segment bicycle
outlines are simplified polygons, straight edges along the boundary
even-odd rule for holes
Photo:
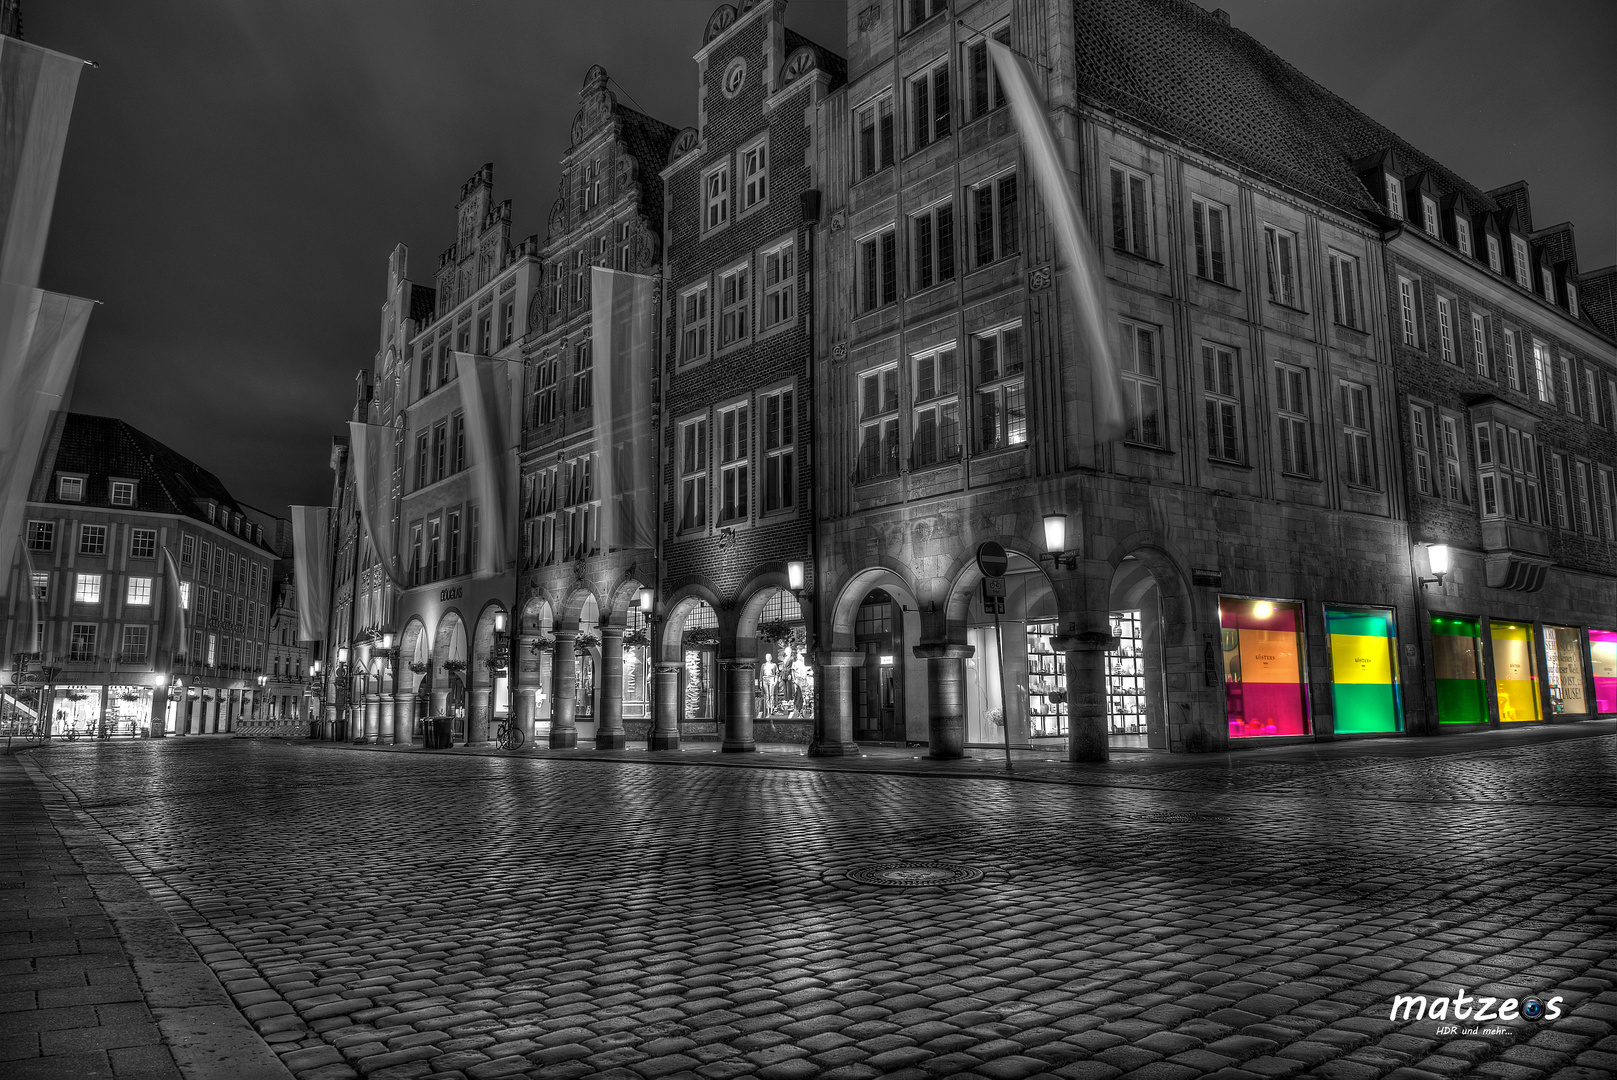
[[[524,743],[525,735],[515,721],[508,719],[501,722],[496,732],[495,741],[496,746],[501,750],[512,751],[520,749]]]

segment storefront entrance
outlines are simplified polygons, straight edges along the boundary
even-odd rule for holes
[[[855,623],[855,648],[866,655],[863,666],[855,675],[855,740],[870,742],[902,742],[905,738],[903,669],[906,658],[902,655],[902,613],[887,591],[877,589],[868,594],[858,610]]]

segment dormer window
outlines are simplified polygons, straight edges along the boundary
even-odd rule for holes
[[[1435,237],[1440,234],[1439,219],[1437,204],[1432,198],[1423,195],[1421,201],[1423,216],[1423,227],[1428,234]]]
[[[113,480],[110,485],[110,503],[115,506],[133,506],[135,499],[135,487],[134,482]]]
[[[1384,174],[1386,190],[1387,208],[1389,215],[1398,220],[1403,220],[1405,216],[1403,202],[1401,180],[1389,173]]]
[[[1497,273],[1502,273],[1502,255],[1501,246],[1498,238],[1489,234],[1486,238],[1489,268]]]
[[[82,502],[84,489],[84,477],[62,476],[59,480],[58,496],[61,501]]]
[[[1579,317],[1576,285],[1569,279],[1565,286],[1567,305],[1567,309],[1573,318]]]
[[[1532,284],[1527,242],[1522,237],[1512,234],[1511,241],[1516,282],[1522,287],[1531,290]]]
[[[1544,298],[1552,304],[1556,303],[1556,294],[1554,276],[1550,268],[1541,268],[1541,278]]]
[[[1467,256],[1472,256],[1473,252],[1470,225],[1463,215],[1456,215],[1455,221],[1456,231],[1456,243],[1461,253]]]

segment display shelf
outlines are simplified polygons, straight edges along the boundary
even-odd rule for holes
[[[1109,735],[1132,735],[1145,733],[1146,705],[1144,682],[1143,638],[1139,610],[1111,612],[1111,631],[1120,643],[1117,650],[1106,655],[1106,680]]]
[[[1065,655],[1054,648],[1052,640],[1058,624],[1051,622],[1029,622],[1026,627],[1028,664],[1029,733],[1031,737],[1066,736],[1068,728],[1068,712],[1066,686]]]

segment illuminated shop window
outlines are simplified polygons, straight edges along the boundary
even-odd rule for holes
[[[1341,733],[1389,733],[1403,731],[1402,707],[1397,658],[1397,635],[1391,610],[1362,610],[1326,607],[1325,612],[1331,660],[1336,732]]]
[[[1582,635],[1579,629],[1571,627],[1544,626],[1545,675],[1549,691],[1550,711],[1555,714],[1586,715],[1589,711],[1583,667]]]
[[[1302,604],[1294,602],[1225,598],[1221,598],[1220,606],[1227,712],[1231,737],[1253,737],[1309,734],[1311,730],[1303,664],[1304,642]]]
[[[1540,719],[1538,678],[1533,653],[1533,631],[1531,625],[1520,623],[1492,622],[1490,626],[1494,665],[1494,680],[1500,721],[1504,723],[1536,721]]]
[[[1595,700],[1596,713],[1617,713],[1617,632],[1590,628],[1589,633]]]
[[[1483,690],[1480,640],[1478,622],[1473,618],[1439,615],[1431,618],[1433,661],[1439,722],[1447,724],[1476,723],[1488,721],[1488,716]]]

